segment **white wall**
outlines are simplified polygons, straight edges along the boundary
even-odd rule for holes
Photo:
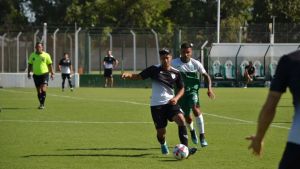
[[[0,73],[0,87],[22,87],[35,88],[33,78],[29,79],[27,77],[27,73]],[[54,80],[49,79],[48,87],[61,87],[62,80],[61,75],[60,73],[55,73],[55,75]],[[79,87],[79,74],[75,74],[72,79],[72,84],[75,84],[76,87]],[[68,85],[67,81],[64,85]],[[76,83],[73,82],[77,81],[76,82]]]

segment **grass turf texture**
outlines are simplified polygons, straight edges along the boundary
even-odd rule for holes
[[[35,89],[15,88],[2,88],[0,92],[0,106],[2,110],[0,114],[0,169],[93,169],[97,168],[104,169],[145,169],[149,168],[170,169],[190,169],[194,168],[217,169],[267,169],[276,168],[283,152],[293,112],[292,99],[290,93],[284,94],[281,99],[273,125],[266,135],[264,154],[262,158],[253,157],[247,149],[249,142],[244,139],[248,135],[255,133],[258,114],[268,92],[268,88],[215,88],[216,100],[209,100],[204,89],[200,91],[201,106],[204,113],[207,140],[210,146],[202,148],[198,145],[198,152],[187,160],[177,161],[172,155],[164,156],[160,154],[160,147],[156,139],[156,132],[151,118],[149,106],[150,89],[139,89],[81,88],[77,89],[73,92],[67,91],[63,92],[58,88],[49,88],[47,93],[46,106],[45,110],[37,110],[38,104]],[[179,142],[176,125],[170,122],[167,129],[167,140],[170,150]],[[190,146],[194,146],[190,140]]]

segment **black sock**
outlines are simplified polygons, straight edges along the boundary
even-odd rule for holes
[[[165,138],[162,138],[162,139],[157,136],[157,139],[160,144],[164,144],[165,142]]]
[[[41,104],[43,104],[43,106],[46,98],[46,92],[44,91],[42,91],[41,96]]]
[[[72,88],[73,87],[70,79],[68,80],[70,88]]]
[[[188,138],[186,126],[178,126],[178,131],[179,137],[181,144],[183,144],[187,146],[188,146]]]
[[[42,104],[41,99],[42,101],[41,93],[38,93],[38,95],[37,93],[38,99],[40,103],[41,104]]]

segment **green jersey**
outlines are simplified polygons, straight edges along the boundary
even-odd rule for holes
[[[48,65],[51,65],[52,63],[52,62],[51,58],[49,54],[45,52],[40,53],[42,54],[36,54],[38,53],[34,52],[30,55],[28,62],[28,64],[31,64],[33,69],[33,74],[37,75],[41,75],[46,73],[49,72]]]

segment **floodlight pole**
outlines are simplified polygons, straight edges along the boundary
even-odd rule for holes
[[[59,30],[58,27],[53,34],[53,63],[54,67],[53,65],[54,73],[56,70],[56,65],[55,67],[56,63],[56,35]]]
[[[151,29],[151,32],[154,34],[155,38],[156,46],[157,58],[157,62],[159,65],[160,62],[159,49],[158,35],[157,32],[154,31],[154,29]]]
[[[1,46],[2,50],[1,51],[2,55],[1,53],[2,59],[1,57],[2,69],[2,73],[4,73],[4,41],[7,34],[5,32],[2,36],[2,41]]]
[[[34,44],[32,45],[34,45],[33,49],[35,49],[35,46],[37,42],[37,35],[39,32],[39,30],[36,30],[35,34],[34,32]]]
[[[201,47],[201,59],[200,59],[202,64],[204,65],[204,48],[208,43],[207,39]]]
[[[44,51],[47,51],[47,23],[44,23],[43,32],[43,45],[44,43],[43,47],[44,45]]]
[[[112,50],[112,37],[111,33],[108,33],[108,35],[110,39],[110,50]]]
[[[130,31],[133,36],[133,65],[134,63],[133,67],[133,71],[136,72],[136,35],[131,29]]]
[[[76,88],[77,87],[79,87],[79,79],[76,80],[76,77],[80,75],[75,75],[79,73],[78,70],[78,51],[79,53],[78,48],[79,50],[78,45],[78,35],[81,29],[81,27],[79,27],[79,29],[75,31],[75,72],[74,79]]]
[[[220,1],[222,0],[218,0],[218,4],[217,17],[217,43],[220,43]]]
[[[21,36],[22,32],[19,32],[16,39],[17,41],[17,74],[19,71],[19,55],[20,57],[19,49],[20,45],[19,44],[19,37]]]

